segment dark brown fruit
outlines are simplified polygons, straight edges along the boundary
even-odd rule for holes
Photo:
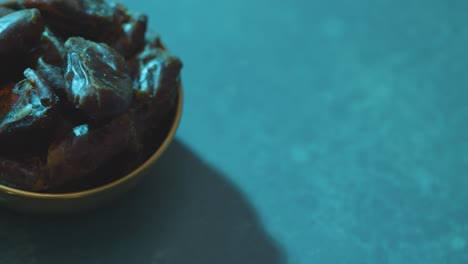
[[[12,13],[16,11],[15,10],[7,7],[1,6],[0,7],[0,17],[2,17]]]
[[[127,59],[132,57],[145,46],[145,35],[147,28],[147,20],[148,20],[146,15],[138,15],[130,17],[129,21],[124,21],[121,26],[121,31],[120,35],[117,39],[112,45],[119,53]]]
[[[168,52],[157,35],[147,31],[148,16],[129,12],[122,4],[110,4],[103,0],[12,0],[0,4],[0,108],[0,183],[27,190],[55,192],[63,187],[86,181],[90,187],[116,178],[101,176],[108,173],[118,177],[133,170],[155,151],[167,135],[176,111],[176,104],[180,84],[181,60]],[[113,166],[122,163],[126,165]]]
[[[45,28],[44,22],[40,13],[37,9],[27,9],[14,12],[0,18],[0,56],[10,56],[14,54],[24,54],[39,43],[42,34]]]
[[[77,36],[81,36],[88,39],[95,40],[102,40],[106,36],[115,34],[119,28],[116,20],[114,7],[103,0],[21,0],[18,2],[27,8],[37,8],[42,12],[48,25],[55,31],[61,33],[64,37]]]
[[[11,186],[22,189],[30,191],[38,191],[43,190],[48,177],[45,164],[46,162],[37,157],[33,157],[17,159],[14,160],[0,157],[0,181],[2,184],[5,183]]]
[[[27,69],[25,72],[26,79],[15,85],[8,85],[0,89],[0,144],[2,147],[0,153],[10,153],[38,147],[47,144],[49,135],[55,124],[56,118],[56,108],[57,98],[52,90],[41,76],[31,69]]]
[[[126,114],[112,120],[112,121],[101,127],[94,129],[87,125],[82,125],[74,128],[65,138],[53,143],[49,149],[47,161],[47,165],[49,173],[50,181],[48,185],[52,187],[57,186],[84,176],[96,170],[100,166],[114,157],[127,150],[133,150],[137,153],[141,147],[134,127],[133,120]]]
[[[65,45],[68,50],[65,75],[66,91],[69,101],[73,103],[76,107],[84,112],[97,122],[106,119],[111,118],[125,112],[129,107],[132,100],[132,82],[130,78],[124,58],[114,50],[105,44],[100,44],[80,38],[73,37],[66,41]]]

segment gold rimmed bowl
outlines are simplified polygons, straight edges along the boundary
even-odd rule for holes
[[[79,212],[97,208],[106,204],[116,199],[136,185],[144,176],[148,175],[150,169],[159,158],[163,154],[174,138],[182,115],[183,98],[182,87],[179,87],[179,93],[177,103],[170,119],[168,132],[166,134],[163,141],[159,146],[147,160],[130,173],[102,185],[76,191],[52,193],[43,193],[26,191],[6,186],[0,184],[0,206],[22,212],[47,214]]]

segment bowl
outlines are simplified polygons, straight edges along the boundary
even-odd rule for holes
[[[182,87],[180,85],[178,98],[174,116],[172,118],[171,126],[167,135],[162,143],[148,159],[136,169],[130,173],[107,184],[93,188],[75,192],[59,193],[44,193],[25,191],[13,188],[0,184],[0,206],[22,212],[30,213],[51,214],[69,213],[80,212],[98,208],[109,203],[122,195],[134,187],[141,179],[149,174],[150,169],[167,148],[170,144],[174,137],[180,121],[182,113],[183,99]]]

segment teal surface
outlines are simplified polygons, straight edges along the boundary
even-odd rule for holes
[[[468,2],[459,0],[442,1],[430,0],[344,0],[314,1],[244,0],[156,1],[128,0],[123,2],[134,10],[150,14],[150,26],[159,32],[170,49],[185,61],[183,75],[186,101],[182,123],[176,141],[155,168],[154,176],[147,179],[132,193],[101,212],[63,218],[31,218],[0,211],[0,263],[192,263],[327,264],[356,263],[463,264],[468,262]]]

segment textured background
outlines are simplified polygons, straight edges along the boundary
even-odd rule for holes
[[[285,0],[182,0],[160,1],[127,0],[123,2],[135,10],[150,14],[150,26],[159,32],[170,49],[184,60],[185,110],[178,138],[156,167],[153,178],[148,178],[132,193],[101,212],[61,219],[37,219],[0,211],[0,263],[164,263],[264,263],[321,264],[362,263],[459,264],[468,263],[468,66],[468,1],[405,0]]]

